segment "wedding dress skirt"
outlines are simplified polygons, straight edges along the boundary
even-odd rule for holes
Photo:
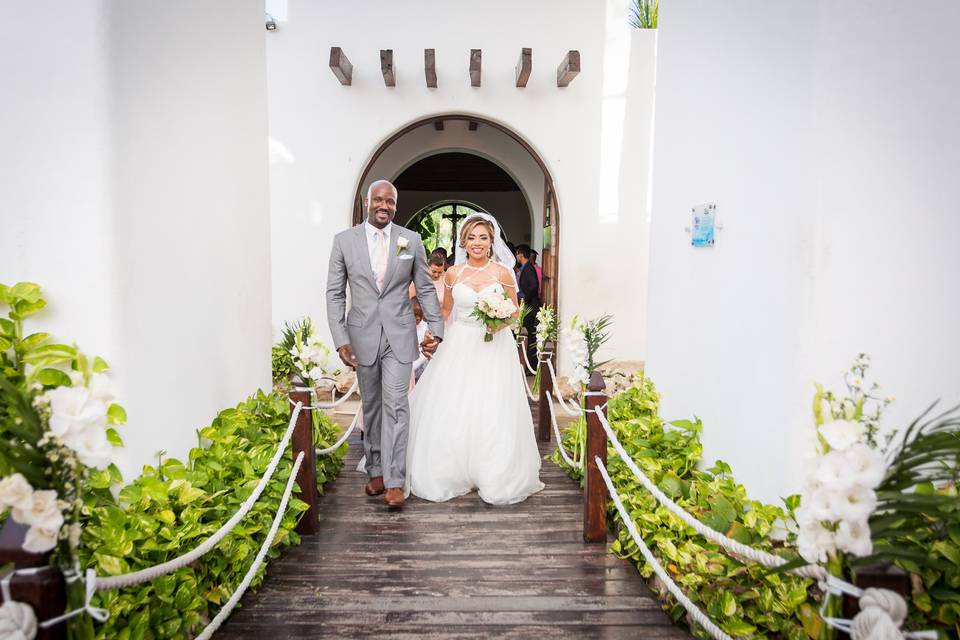
[[[477,490],[484,501],[493,504],[510,504],[522,501],[545,486],[539,480],[540,458],[514,340],[508,328],[495,333],[491,342],[484,342],[485,326],[469,316],[479,294],[461,282],[453,287],[454,305],[453,321],[447,325],[443,341],[415,387],[410,400],[410,428],[408,444],[406,492],[431,501],[440,502]]]

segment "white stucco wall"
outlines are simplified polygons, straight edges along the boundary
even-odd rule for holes
[[[453,113],[483,116],[512,128],[538,152],[552,172],[559,200],[562,231],[560,305],[564,317],[615,312],[618,323],[610,353],[621,359],[643,359],[648,167],[654,55],[652,33],[632,34],[626,22],[625,1],[586,3],[572,0],[519,3],[498,0],[481,5],[445,4],[442,21],[456,28],[437,28],[436,20],[411,20],[412,16],[435,16],[437,4],[421,0],[399,4],[382,0],[365,3],[362,13],[355,6],[299,1],[280,3],[287,18],[267,38],[271,150],[271,198],[274,329],[303,314],[325,319],[324,287],[331,237],[350,224],[354,190],[369,156],[390,134],[426,116]],[[354,65],[353,87],[342,87],[327,67],[330,46],[341,46]],[[569,49],[581,51],[583,71],[568,88],[556,88],[556,68]],[[533,71],[526,89],[515,88],[514,70],[523,46],[533,48]],[[385,88],[379,71],[380,48],[394,49],[397,87]],[[436,49],[438,89],[426,89],[423,73],[423,48]],[[483,49],[482,86],[474,89],[468,82],[469,49]],[[372,15],[383,28],[370,28]],[[531,195],[542,198],[542,185]]]
[[[960,377],[954,360],[960,351],[960,304],[954,279],[960,271],[960,257],[948,233],[960,194],[955,174],[960,162],[960,90],[952,79],[960,75],[960,62],[951,50],[951,27],[960,17],[959,5],[945,0],[908,8],[888,0],[868,5],[821,2],[802,7],[756,2],[719,6],[677,3],[662,6],[659,39],[650,271],[648,370],[663,394],[664,415],[672,418],[696,414],[705,420],[705,457],[726,459],[754,495],[768,500],[797,491],[812,430],[810,404],[815,380],[840,388],[840,373],[861,350],[873,355],[876,377],[898,400],[888,413],[889,426],[902,426],[935,399],[960,400]],[[716,201],[723,228],[713,249],[693,249],[686,232],[691,205]]]
[[[4,231],[0,238],[0,280],[33,280],[44,286],[52,304],[36,324],[112,363],[122,402],[129,412],[121,467],[129,478],[161,448],[180,458],[196,443],[195,432],[217,413],[270,382],[270,312],[264,28],[262,2],[225,0],[197,5],[191,3],[103,2],[64,7],[61,3],[32,3],[17,8],[18,27],[0,42],[0,57],[8,84],[1,102],[0,199]]]

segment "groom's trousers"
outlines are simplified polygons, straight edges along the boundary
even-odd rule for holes
[[[412,363],[401,363],[395,356],[385,333],[381,331],[378,357],[371,366],[358,365],[357,372],[362,401],[364,432],[363,440],[367,474],[371,477],[383,476],[385,488],[403,488],[406,475],[406,454],[409,426],[409,410],[408,393]]]

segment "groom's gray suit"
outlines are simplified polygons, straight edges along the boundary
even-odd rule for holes
[[[367,473],[371,477],[383,476],[385,488],[402,488],[405,481],[406,448],[409,424],[408,390],[412,363],[419,355],[416,326],[409,297],[409,283],[414,282],[418,298],[430,331],[436,337],[443,337],[443,325],[439,301],[431,278],[423,244],[418,234],[394,223],[391,228],[383,290],[377,289],[364,222],[335,236],[330,258],[326,293],[328,322],[336,348],[349,344],[358,360],[357,372],[362,399],[364,427],[364,447]],[[350,285],[351,309],[346,310],[346,284]],[[407,247],[397,251],[399,237],[407,238]]]

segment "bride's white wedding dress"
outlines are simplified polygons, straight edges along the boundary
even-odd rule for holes
[[[539,480],[540,457],[524,387],[515,343],[508,328],[497,332],[491,342],[484,342],[485,326],[470,316],[479,295],[492,287],[503,292],[503,286],[495,282],[477,291],[461,281],[447,293],[453,296],[454,309],[442,343],[415,387],[410,400],[411,413],[407,457],[406,492],[431,501],[445,501],[477,489],[483,501],[493,504],[510,504],[522,501],[545,486]]]

